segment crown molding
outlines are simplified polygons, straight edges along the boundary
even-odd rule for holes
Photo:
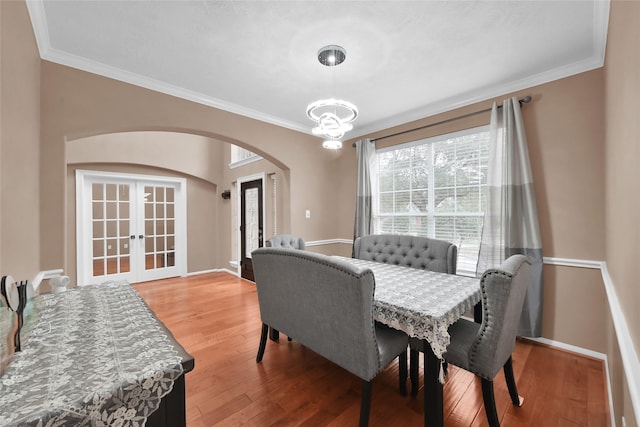
[[[357,127],[350,133],[349,139],[354,139],[397,126],[477,103],[504,96],[510,93],[531,88],[540,85],[596,69],[604,66],[610,7],[610,0],[594,0],[594,24],[593,51],[591,57],[525,78],[491,86],[473,92],[469,92],[434,103],[427,106],[406,112],[375,123],[369,126]]]
[[[584,60],[518,80],[485,88],[478,91],[466,93],[437,102],[421,108],[417,109],[379,121],[372,125],[359,128],[355,127],[349,136],[349,139],[359,138],[380,131],[464,107],[480,102],[502,97],[507,94],[523,90],[599,68],[603,66],[604,51]]]
[[[200,93],[124,70],[61,51],[52,47],[49,38],[43,0],[26,0],[27,6],[41,59],[109,78],[190,101],[205,105],[232,113],[293,130],[310,134],[310,129],[265,113],[222,100],[206,96]]]
[[[590,58],[580,61],[526,78],[492,86],[453,97],[379,121],[371,125],[360,127],[356,125],[349,135],[349,140],[386,129],[480,102],[584,72],[603,66],[604,62],[610,4],[610,0],[594,0],[594,25],[593,54]],[[205,95],[183,88],[63,52],[53,48],[49,39],[43,0],[26,0],[27,5],[40,55],[42,59],[166,94],[271,124],[313,136],[310,126],[301,125],[269,114]]]
[[[151,78],[119,69],[108,65],[50,48],[44,52],[41,51],[41,58],[45,60],[105,77],[190,101],[274,125],[309,134],[309,129],[296,124],[265,113],[229,102],[204,95],[200,93]]]

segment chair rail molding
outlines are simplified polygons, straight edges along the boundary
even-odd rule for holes
[[[354,240],[350,239],[334,238],[336,239],[331,239],[312,241],[306,242],[306,246],[308,247],[313,246],[317,246],[335,244],[347,244],[352,245]]]
[[[565,258],[551,257],[543,257],[543,263],[548,265],[552,265],[573,267],[584,268],[601,269],[602,267],[603,261],[588,260],[576,259]]]

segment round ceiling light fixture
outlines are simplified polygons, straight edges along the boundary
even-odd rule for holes
[[[321,64],[327,66],[336,66],[341,64],[346,58],[346,53],[345,49],[340,46],[336,45],[329,45],[321,48],[318,52],[318,59]]]

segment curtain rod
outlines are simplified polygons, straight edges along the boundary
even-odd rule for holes
[[[488,112],[492,110],[492,108],[487,108],[485,109],[469,113],[459,116],[443,120],[438,122],[399,132],[377,138],[370,140],[373,142],[384,139],[408,133],[443,124],[465,118]],[[524,104],[529,103],[533,98],[529,95],[528,95],[518,100],[520,104]],[[353,142],[352,147],[357,146]],[[502,106],[498,106],[498,108],[502,108]]]

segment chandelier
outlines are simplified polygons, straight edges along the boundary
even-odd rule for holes
[[[307,116],[318,125],[312,129],[312,134],[329,138],[322,144],[326,148],[336,149],[341,148],[342,144],[340,140],[344,137],[345,133],[353,129],[352,122],[358,117],[358,108],[353,104],[346,101],[333,98],[329,98],[316,101],[308,105],[306,112]],[[346,52],[344,48],[336,45],[329,45],[321,48],[318,52],[318,59],[321,64],[329,67],[333,67],[341,64],[346,58]]]

